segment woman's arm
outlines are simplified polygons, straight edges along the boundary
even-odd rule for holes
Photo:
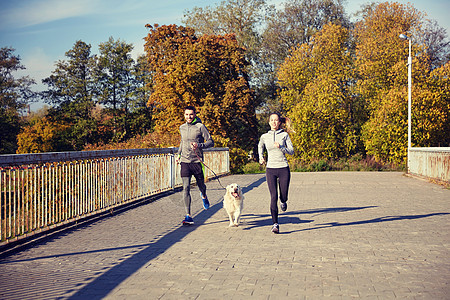
[[[258,150],[259,162],[260,164],[264,164],[265,162],[263,154],[264,148],[264,143],[263,136],[261,136],[258,144]]]
[[[280,146],[280,150],[284,153],[291,155],[295,154],[294,153],[294,148],[291,140],[288,134],[287,134],[285,142],[285,145]]]

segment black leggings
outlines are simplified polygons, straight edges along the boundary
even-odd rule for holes
[[[191,194],[190,196],[191,179],[192,175],[195,177],[197,185],[202,195],[206,198],[206,186],[204,182],[204,176],[201,163],[185,163],[181,162],[181,175],[183,186],[183,198],[185,206],[186,214],[191,215]]]
[[[290,170],[288,166],[284,168],[266,168],[266,178],[271,198],[270,207],[271,214],[273,224],[278,223],[278,190],[277,186],[279,186],[280,192],[280,201],[284,203],[288,200],[288,192],[290,180]]]

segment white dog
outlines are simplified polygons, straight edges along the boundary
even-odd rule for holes
[[[224,196],[223,206],[227,213],[229,217],[230,222],[229,226],[239,226],[240,216],[241,218],[241,213],[243,209],[243,202],[244,198],[241,187],[237,183],[232,183],[226,187],[226,193]]]

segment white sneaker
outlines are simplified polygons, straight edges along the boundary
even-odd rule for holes
[[[278,234],[279,232],[279,226],[276,222],[274,225],[273,223],[272,231],[273,233]]]

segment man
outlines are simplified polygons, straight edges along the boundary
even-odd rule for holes
[[[206,127],[202,124],[200,119],[196,115],[196,109],[192,106],[187,106],[185,109],[184,115],[186,122],[180,126],[181,140],[177,155],[176,160],[181,163],[181,175],[183,186],[183,197],[186,211],[186,215],[182,223],[185,225],[190,225],[195,224],[191,215],[191,202],[190,187],[192,174],[196,179],[196,181],[199,188],[201,197],[203,201],[203,206],[205,210],[209,208],[210,205],[206,193],[206,186],[204,180],[204,176],[201,161],[203,161],[203,153],[202,149],[213,147],[214,143]]]

